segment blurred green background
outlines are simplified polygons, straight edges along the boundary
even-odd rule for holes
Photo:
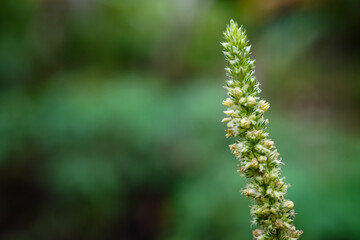
[[[227,95],[223,87],[225,79],[224,64],[220,43],[226,24],[232,18],[246,27],[257,64],[256,73],[263,90],[262,97],[270,101],[272,107],[266,116],[270,119],[269,130],[285,163],[283,172],[291,186],[287,196],[294,201],[297,213],[296,227],[305,231],[301,239],[314,240],[360,240],[360,120],[360,2],[348,0],[150,0],[1,0],[0,8],[0,239],[6,240],[49,239],[200,240],[216,240],[251,239],[249,201],[238,192],[246,183],[236,172],[236,160],[226,146],[234,140],[225,138],[221,101]]]

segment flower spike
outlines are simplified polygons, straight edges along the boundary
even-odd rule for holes
[[[260,100],[259,95],[261,91],[255,76],[254,65],[255,61],[250,59],[250,47],[244,27],[238,27],[238,24],[231,20],[224,34],[225,42],[220,43],[224,49],[224,55],[228,66],[225,69],[228,79],[225,87],[228,92],[228,98],[222,102],[227,109],[224,113],[228,116],[221,121],[227,123],[226,137],[236,137],[237,139],[235,143],[229,146],[231,151],[239,161],[238,169],[237,171],[248,178],[248,182],[246,188],[241,192],[246,196],[252,199],[251,213],[253,217],[251,222],[259,227],[253,233],[254,239],[261,240],[293,240],[298,239],[302,232],[296,229],[293,224],[294,214],[294,203],[284,198],[289,185],[285,183],[285,179],[280,177],[281,170],[280,166],[282,163],[273,141],[268,138],[268,133],[265,128],[269,121],[264,118],[264,113],[270,108],[270,104],[264,100]]]

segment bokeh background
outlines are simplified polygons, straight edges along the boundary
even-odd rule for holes
[[[283,172],[291,186],[287,196],[294,201],[297,213],[296,226],[304,231],[303,240],[360,240],[360,107],[360,2],[348,0],[142,0],[1,0],[0,8],[0,239],[5,240],[51,239],[124,240],[216,240],[251,239],[249,201],[238,192],[246,183],[236,172],[236,161],[226,146],[234,140],[225,138],[221,101],[227,95],[223,87],[225,78],[221,45],[222,33],[231,17],[246,27],[256,61],[256,73],[263,90],[262,97],[270,101],[272,107],[266,116],[270,119],[269,130],[285,163]]]

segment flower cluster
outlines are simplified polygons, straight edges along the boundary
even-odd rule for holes
[[[260,88],[254,72],[254,61],[249,58],[251,46],[248,43],[247,37],[244,29],[231,20],[230,24],[224,34],[225,42],[221,43],[224,48],[224,52],[228,67],[225,68],[228,79],[225,87],[228,92],[228,98],[221,103],[228,108],[224,113],[228,116],[221,121],[227,123],[226,137],[236,137],[237,139],[235,143],[229,146],[232,152],[239,161],[238,167],[238,171],[249,179],[247,186],[242,192],[246,196],[252,198],[251,214],[253,215],[252,223],[259,227],[253,231],[254,238],[258,240],[291,240],[298,239],[302,232],[296,229],[293,224],[294,214],[294,203],[284,198],[289,185],[280,176],[280,166],[282,163],[273,141],[268,138],[269,134],[266,130],[268,120],[264,118],[264,114],[270,107],[269,103],[259,98]]]

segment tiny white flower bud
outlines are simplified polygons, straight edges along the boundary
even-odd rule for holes
[[[276,228],[281,229],[285,227],[282,220],[278,219],[275,221],[275,224]]]
[[[292,201],[288,200],[284,202],[284,207],[289,208],[287,209],[292,209],[294,207],[294,203]]]
[[[270,213],[270,209],[266,207],[263,207],[262,212],[260,212],[264,215],[269,215]]]
[[[256,144],[258,145],[254,145],[256,146],[254,147],[256,151],[257,151],[262,154],[270,152],[270,150],[266,148],[262,145],[260,144]]]
[[[225,130],[227,133],[225,136],[228,138],[232,136],[234,136],[234,131],[231,129],[227,129]]]
[[[275,171],[274,173],[273,171],[270,175],[270,178],[273,179],[277,179],[278,177],[278,175],[279,173]]]
[[[257,168],[259,166],[258,162],[256,158],[253,158],[251,162],[251,165],[255,168]]]
[[[231,53],[227,51],[223,51],[224,56],[230,58],[231,57]]]
[[[264,164],[259,164],[259,170],[260,172],[264,172],[265,166]]]
[[[244,67],[239,67],[239,72],[244,75],[246,74],[246,68]]]
[[[270,104],[264,100],[260,100],[259,103],[259,108],[265,112],[270,108]]]
[[[223,112],[225,113],[225,114],[229,116],[231,116],[234,112],[234,110],[228,110]]]
[[[248,98],[247,96],[247,105],[250,107],[252,107],[256,105],[256,99],[253,97],[249,96]]]
[[[244,173],[246,171],[242,168],[241,168],[236,171],[239,173]]]
[[[279,156],[279,152],[278,154],[277,150],[273,150],[275,151],[270,152],[268,156],[268,161],[272,161],[278,158]],[[269,149],[268,151],[270,151]]]
[[[230,128],[234,127],[234,123],[235,122],[231,121],[227,123],[227,127]]]
[[[264,143],[265,147],[270,148],[273,146],[274,142],[270,140],[264,140]]]
[[[254,121],[256,120],[256,115],[253,114],[248,118]]]
[[[276,198],[280,198],[285,194],[282,192],[274,191],[273,194]]]
[[[258,229],[257,229],[253,231],[253,236],[256,237],[256,238],[261,236],[263,232],[262,230]]]
[[[249,119],[245,118],[241,119],[241,120],[240,124],[242,128],[249,128],[250,127],[250,123]]]
[[[266,195],[272,195],[273,192],[271,188],[268,188],[266,192]]]
[[[239,164],[237,164],[238,169],[237,172],[241,173],[245,172],[245,169]]]
[[[266,161],[266,157],[262,156],[261,155],[258,159],[259,162],[262,163]]]
[[[233,118],[223,118],[221,122],[224,122],[222,123],[227,122],[228,122]]]
[[[227,42],[221,42],[220,44],[225,48],[227,48],[229,45],[229,43]]]
[[[256,195],[256,191],[253,189],[245,189],[243,192],[247,197],[251,196],[255,196]]]
[[[281,188],[285,183],[284,182],[280,180],[280,181],[276,183],[277,188]]]
[[[234,103],[230,98],[225,99],[227,100],[222,101],[222,104],[227,107],[231,107]]]
[[[237,149],[237,145],[235,143],[230,145],[229,144],[229,148],[232,150],[236,150]]]
[[[259,176],[255,178],[257,182],[258,183],[262,185],[263,183],[263,178],[260,176]]]
[[[266,183],[267,185],[270,181],[270,177],[268,173],[265,173],[263,177],[265,185]]]
[[[239,104],[244,105],[246,102],[247,101],[245,97],[241,97],[239,101]]]
[[[290,240],[297,240],[303,232],[299,230],[296,230],[295,226],[294,225],[291,229],[293,236],[295,237]]]
[[[237,88],[234,88],[233,93],[234,97],[240,98],[241,97],[243,93],[239,87],[235,87]]]
[[[265,138],[270,134],[266,133],[262,133],[261,136],[263,138]]]
[[[229,63],[231,65],[235,65],[237,63],[237,59],[233,59],[235,60],[230,60]]]
[[[239,118],[240,117],[239,112],[240,111],[235,111],[232,115],[233,118]]]
[[[231,86],[234,84],[233,80],[228,80],[227,83],[230,87]],[[229,68],[229,70],[230,70],[230,69]]]

